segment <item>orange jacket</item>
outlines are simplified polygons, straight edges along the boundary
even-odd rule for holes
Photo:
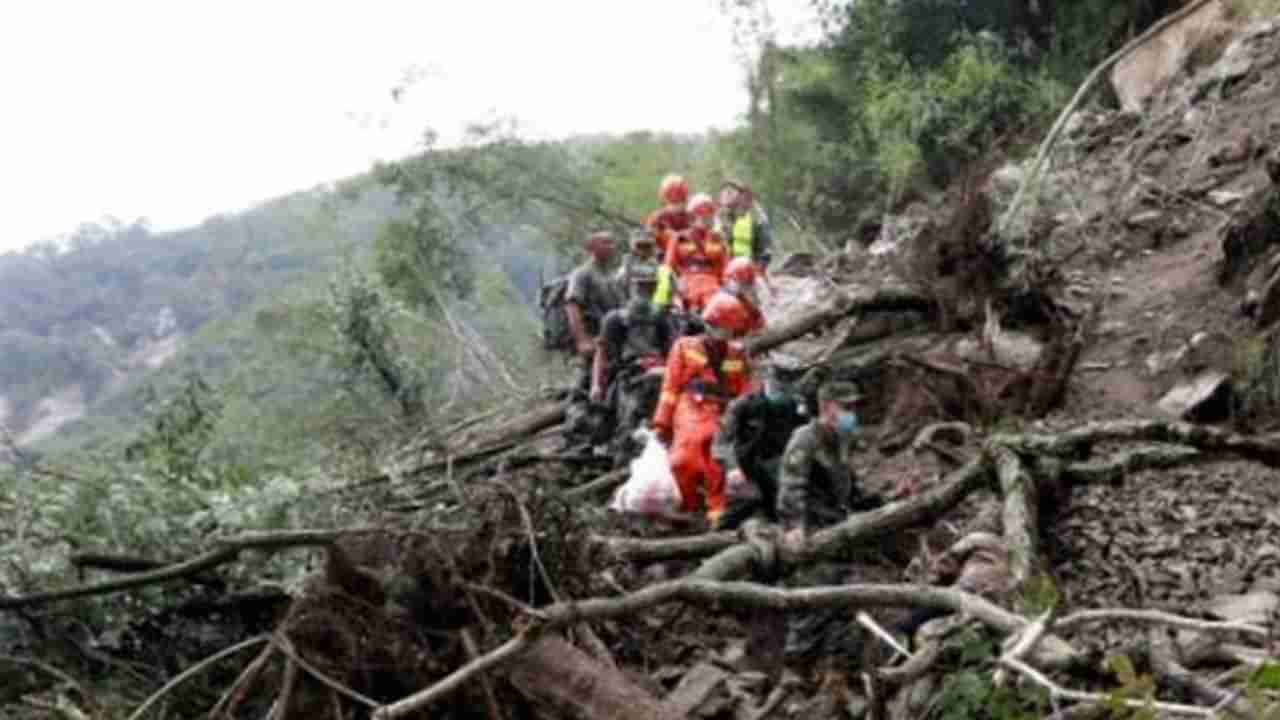
[[[664,254],[664,263],[673,269],[677,275],[684,276],[701,273],[712,275],[719,281],[730,258],[728,246],[718,232],[699,226],[695,226],[682,233],[669,233],[668,245]]]
[[[717,420],[724,407],[731,399],[747,393],[751,386],[751,370],[745,353],[733,343],[728,343],[721,363],[722,385],[710,365],[706,345],[707,336],[692,336],[678,339],[669,354],[661,393],[654,417],[654,427],[678,431],[681,426],[710,418]]]
[[[684,232],[673,234],[665,256],[662,261],[680,279],[681,296],[690,295],[686,300],[692,300],[692,306],[701,308],[719,287],[724,273],[724,267],[730,260],[726,243],[718,232],[695,225]],[[703,275],[703,281],[689,283],[696,275]]]
[[[672,236],[688,229],[692,224],[692,216],[685,210],[674,207],[663,207],[655,210],[646,218],[645,223],[652,233],[660,253],[665,253],[670,244]]]

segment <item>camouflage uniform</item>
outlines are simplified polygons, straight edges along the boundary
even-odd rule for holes
[[[628,253],[614,276],[614,281],[622,296],[629,300],[640,294],[642,288],[648,288],[651,296],[653,288],[657,286],[658,270],[660,265],[656,257],[644,258],[632,253]],[[647,302],[651,297],[646,297]]]
[[[605,399],[609,415],[615,419],[615,452],[620,461],[628,460],[631,447],[629,436],[654,412],[661,386],[661,369],[674,338],[663,317],[643,298],[633,297],[624,308],[612,311],[604,318],[599,340],[606,362],[605,385],[607,389]]]
[[[807,533],[842,522],[853,511],[867,508],[875,504],[875,499],[861,493],[849,461],[855,444],[853,435],[842,436],[826,427],[820,418],[815,418],[793,433],[783,455],[776,509],[784,531],[801,528]],[[789,615],[784,655],[791,661],[829,655],[858,656],[860,649],[860,638],[852,613],[846,610],[815,610]],[[792,587],[843,584],[850,580],[847,566],[834,562],[819,562],[800,569],[787,582]],[[856,389],[846,383],[834,383],[823,389],[823,395],[830,394],[835,397],[856,395]]]
[[[590,259],[570,274],[564,303],[577,305],[581,313],[585,332],[594,339],[599,333],[604,316],[622,304],[622,298],[617,287],[601,266]],[[568,414],[567,433],[571,437],[592,432],[592,427],[595,423],[588,400],[588,394],[591,382],[592,358],[575,354],[575,377]]]

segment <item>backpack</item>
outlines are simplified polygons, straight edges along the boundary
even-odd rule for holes
[[[542,317],[542,337],[544,350],[574,352],[576,345],[569,320],[565,302],[570,276],[566,274],[541,286],[539,294],[539,305]]]

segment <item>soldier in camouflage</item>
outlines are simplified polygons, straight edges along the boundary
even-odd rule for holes
[[[818,391],[818,416],[794,432],[784,452],[779,477],[776,511],[784,530],[783,544],[793,555],[803,552],[813,531],[839,523],[852,512],[869,509],[878,504],[877,499],[861,492],[849,462],[859,427],[857,410],[863,399],[858,386],[847,382],[827,382]],[[790,665],[816,656],[857,655],[860,647],[852,616],[846,611],[819,610],[789,615],[784,653]],[[848,568],[836,563],[815,563],[795,573],[787,584],[798,587],[847,583]]]

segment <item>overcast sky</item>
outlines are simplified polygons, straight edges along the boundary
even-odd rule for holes
[[[545,136],[648,128],[688,132],[734,125],[744,111],[745,91],[730,28],[719,14],[717,0],[462,0],[373,0],[340,2],[279,0],[45,0],[7,4],[0,12],[0,208],[0,250],[14,249],[110,214],[127,221],[144,215],[159,229],[196,223],[215,212],[238,210],[260,200],[362,171],[375,159],[398,157],[414,149],[426,126],[454,138],[466,123],[499,115],[517,117],[521,125]],[[807,0],[771,0],[784,31],[805,25]],[[419,77],[397,104],[390,95],[408,73]]]

